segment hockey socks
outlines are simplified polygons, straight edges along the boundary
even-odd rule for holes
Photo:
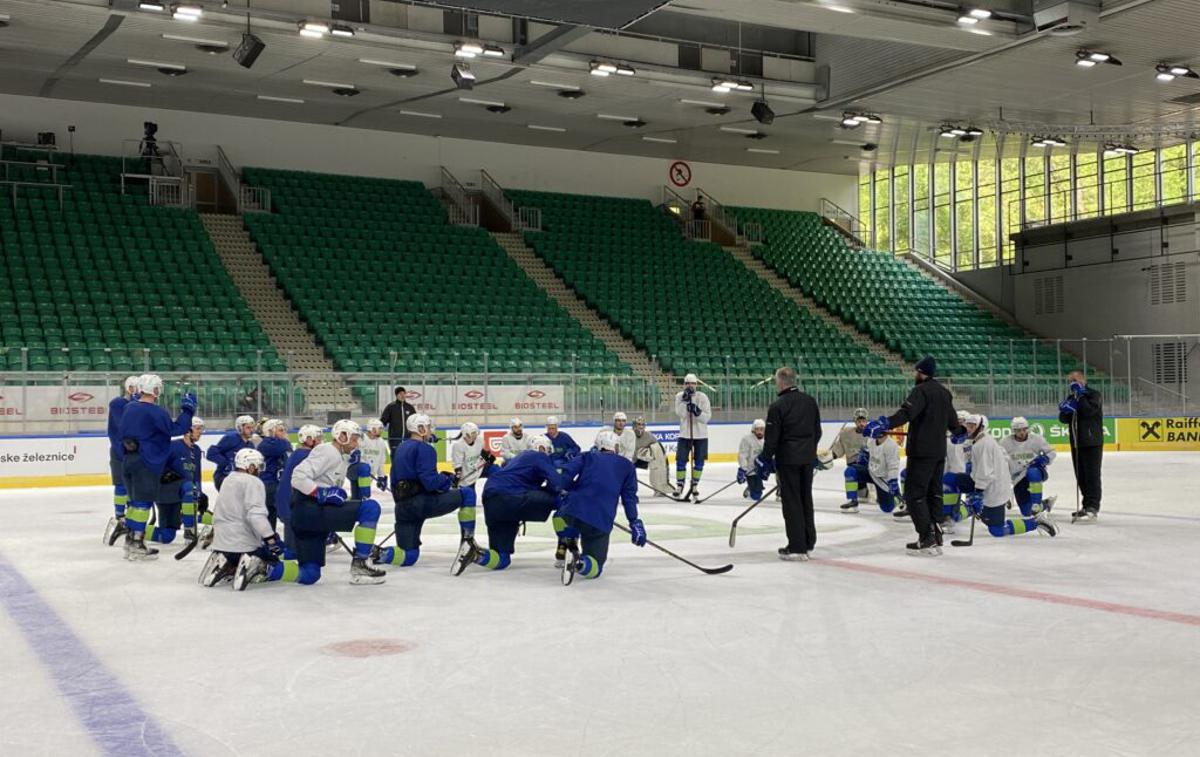
[[[476,497],[473,488],[463,488],[459,490],[462,496],[462,504],[458,511],[458,519],[463,538],[469,538],[474,534],[476,517]]]
[[[997,538],[1001,537],[1024,534],[1029,532],[1033,532],[1037,530],[1037,521],[1033,518],[1023,518],[1014,520],[1006,520],[1003,524],[997,525],[988,525],[989,534]]]
[[[407,549],[388,547],[382,549],[377,557],[374,561],[378,564],[385,564],[394,565],[400,567],[408,567],[413,565],[418,561],[420,554],[419,548]]]
[[[476,564],[491,570],[502,570],[508,567],[511,562],[511,554],[489,549],[481,551],[480,555],[475,561]]]
[[[129,502],[125,509],[125,517],[127,526],[130,532],[137,534],[145,534],[149,520],[152,505],[148,502]]]
[[[355,548],[353,558],[358,559],[366,559],[374,546],[377,530],[377,524],[381,514],[381,509],[378,503],[370,499],[366,499],[360,503],[356,517],[358,521],[355,526],[354,531]]]
[[[266,580],[296,583],[304,585],[311,585],[320,579],[320,567],[315,563],[306,563],[302,564],[294,560],[285,559],[268,564]]]
[[[579,559],[576,570],[576,574],[585,578],[593,579],[599,577],[602,571],[602,564],[592,556],[584,554]]]
[[[115,517],[119,519],[124,517],[128,501],[127,491],[125,485],[114,485],[113,504]]]

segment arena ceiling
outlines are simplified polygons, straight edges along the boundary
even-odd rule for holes
[[[191,22],[139,8],[139,0],[0,0],[0,92],[216,113],[501,142],[834,173],[857,173],[862,162],[899,163],[990,149],[998,132],[1022,123],[1068,128],[1091,123],[1128,125],[1132,131],[1167,122],[1179,127],[1166,136],[1137,138],[1168,143],[1197,120],[1200,79],[1155,80],[1157,62],[1200,66],[1200,19],[1193,0],[1113,0],[1103,3],[1100,21],[1076,36],[1060,37],[1032,29],[1032,0],[977,0],[997,14],[969,30],[956,23],[960,5],[936,0],[703,0],[553,3],[542,0],[468,0],[442,5],[363,0],[347,20],[347,0],[335,12],[327,0],[254,0],[250,26],[267,46],[253,68],[242,68],[231,58],[247,22],[243,2],[202,2],[203,17]],[[469,61],[478,81],[469,92],[452,83],[453,45],[464,38],[497,44],[503,55]],[[455,6],[531,16],[526,43],[515,42],[512,18],[480,15],[477,32],[454,32]],[[301,37],[297,25],[306,19],[329,23],[335,14],[354,37]],[[938,139],[938,126],[947,122],[978,125],[985,134],[971,142]],[[1078,49],[1106,51],[1124,64],[1081,68],[1074,63]],[[748,80],[756,91],[720,94],[710,88],[714,75]],[[636,69],[634,76],[591,76],[592,61],[622,62]],[[775,119],[769,126],[754,121],[749,109],[764,89]],[[761,75],[737,75],[736,60],[762,50]],[[842,128],[844,112],[879,114],[883,123]],[[1028,135],[1008,135],[1003,144],[1009,154],[1027,149]],[[693,67],[680,66],[683,47],[696,51]]]

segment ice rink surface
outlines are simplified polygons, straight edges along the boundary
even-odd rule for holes
[[[350,586],[347,556],[335,554],[317,586],[257,585],[243,593],[197,586],[203,552],[175,562],[176,542],[154,563],[128,563],[99,539],[112,505],[107,488],[0,491],[0,754],[9,755],[656,755],[1195,755],[1200,753],[1200,606],[1200,453],[1111,453],[1104,459],[1104,510],[1094,527],[1069,524],[1075,494],[1066,454],[1051,467],[1047,493],[1058,495],[1059,537],[1034,534],[997,540],[977,531],[976,544],[932,559],[905,555],[912,528],[866,503],[858,515],[841,514],[841,465],[816,477],[819,541],[811,563],[783,563],[774,554],[783,543],[779,505],[767,501],[742,521],[735,550],[727,546],[730,521],[746,506],[738,486],[700,506],[646,498],[641,509],[651,539],[704,565],[737,564],[730,574],[709,577],[614,532],[612,559],[601,579],[561,586],[547,526],[530,527],[509,570],[495,574],[473,566],[459,579],[447,575],[457,539],[453,515],[428,523],[421,561],[409,569],[392,568],[383,586]],[[733,478],[734,465],[721,463],[704,473],[708,493]],[[388,494],[379,536],[391,529]]]

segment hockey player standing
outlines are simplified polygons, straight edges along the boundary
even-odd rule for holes
[[[380,507],[373,499],[351,500],[341,487],[346,479],[352,453],[356,451],[361,434],[358,424],[350,420],[339,420],[332,428],[331,441],[317,445],[292,471],[292,500],[290,504],[290,527],[293,531],[299,571],[293,576],[286,574],[282,580],[293,580],[306,585],[318,581],[325,562],[328,533],[354,531],[354,546],[350,574],[351,584],[381,584],[385,579],[386,573],[367,564],[366,559],[374,546]]]
[[[633,430],[627,427],[628,420],[625,412],[618,412],[614,414],[612,431],[617,440],[617,453],[634,463],[636,456],[637,440]]]
[[[987,416],[971,414],[964,423],[971,446],[969,451],[970,473],[955,474],[958,491],[966,495],[968,510],[979,516],[993,537],[1016,535],[1041,530],[1051,536],[1056,536],[1057,528],[1048,511],[1042,511],[1033,518],[1026,517],[1015,520],[1006,520],[1006,507],[1012,497],[1013,491],[1008,458],[998,442],[987,432]],[[940,554],[940,546],[935,544],[928,551],[933,554]]]
[[[529,435],[524,432],[522,420],[518,418],[511,418],[509,431],[502,438],[500,444],[500,456],[505,463],[519,454],[529,448]]]
[[[750,431],[741,438],[737,455],[738,467],[736,479],[739,484],[747,484],[742,496],[756,501],[762,498],[765,483],[760,474],[757,459],[763,450],[766,422],[762,419],[755,419],[752,423]]]
[[[374,481],[377,488],[381,491],[387,491],[387,478],[385,470],[386,461],[390,458],[391,451],[388,444],[381,436],[385,426],[381,420],[373,418],[366,423],[366,436],[360,444],[361,456],[361,461],[370,467],[370,474]]]
[[[292,452],[292,445],[288,439],[286,424],[280,419],[269,419],[262,424],[262,437],[257,446],[257,450],[262,456],[264,460],[258,474],[265,487],[266,505],[272,530],[276,528],[278,517],[275,501],[281,474]]]
[[[197,443],[202,435],[205,424],[201,418],[193,416],[190,429],[171,443],[155,503],[157,514],[157,524],[147,525],[145,541],[166,544],[172,543],[182,526],[186,542],[197,539],[196,508],[197,498],[201,491],[201,454]]]
[[[570,463],[564,473],[568,491],[561,501],[556,520],[556,529],[565,541],[570,557],[564,564],[564,575],[577,574],[587,578],[598,578],[606,561],[618,500],[622,504],[630,529],[632,543],[642,548],[646,542],[646,530],[638,515],[637,481],[634,465],[616,453],[616,439],[610,431],[600,431],[597,436],[595,449],[582,454]]]
[[[261,453],[254,449],[242,449],[235,455],[234,468],[218,496],[214,510],[214,536],[212,550],[200,574],[199,582],[207,588],[232,579],[235,591],[242,591],[251,583],[266,581],[295,580],[300,568],[296,562],[281,560],[284,545],[269,521],[265,490],[261,475],[265,464]]]
[[[1069,396],[1059,405],[1059,421],[1069,426],[1073,468],[1077,484],[1082,496],[1082,507],[1072,514],[1072,523],[1095,524],[1100,507],[1102,491],[1101,475],[1104,441],[1103,409],[1101,394],[1088,386],[1086,378],[1080,370],[1069,373]]]
[[[129,376],[124,383],[124,393],[110,400],[107,419],[107,434],[110,444],[110,473],[113,489],[113,505],[114,513],[106,526],[102,540],[104,544],[110,546],[127,531],[124,521],[128,495],[123,473],[121,442],[119,435],[120,423],[124,409],[133,399],[136,390],[137,376]]]
[[[182,396],[180,413],[174,421],[157,403],[162,391],[162,379],[154,374],[144,374],[137,379],[138,400],[129,403],[124,409],[118,433],[122,441],[122,455],[123,475],[129,491],[129,500],[126,510],[126,525],[125,558],[132,561],[157,559],[157,550],[147,549],[144,540],[151,507],[159,492],[162,474],[169,455],[172,437],[189,431],[197,404],[195,394],[188,393]]]
[[[1007,455],[1014,485],[1014,493],[1019,508],[1023,516],[1036,515],[1044,509],[1050,510],[1053,504],[1053,496],[1043,503],[1043,486],[1048,477],[1047,469],[1058,454],[1040,434],[1032,433],[1027,418],[1017,416],[1011,420],[1011,434],[1000,441],[1000,445]]]
[[[705,393],[698,391],[699,379],[695,374],[690,373],[685,376],[683,390],[676,394],[674,402],[675,412],[680,421],[676,455],[676,483],[675,498],[684,500],[684,486],[687,476],[687,468],[690,456],[692,466],[690,488],[686,497],[697,502],[699,498],[699,485],[707,456],[708,444],[708,424],[712,417],[711,402]]]
[[[551,441],[553,448],[551,456],[555,463],[560,469],[567,462],[579,454],[581,450],[579,446],[568,433],[559,430],[559,419],[555,416],[548,416],[546,420],[546,437]]]
[[[421,531],[426,520],[457,511],[461,538],[459,555],[464,555],[473,547],[476,496],[473,488],[454,489],[455,476],[438,472],[436,451],[429,442],[433,432],[432,420],[427,415],[419,413],[408,418],[410,436],[398,447],[393,456],[390,477],[391,490],[395,504],[396,525],[395,530],[396,546],[384,548],[373,555],[373,561],[404,567],[414,565],[420,557]]]
[[[647,430],[644,418],[639,417],[634,420],[634,432],[637,444],[635,454],[636,459],[635,464],[636,468],[648,470],[649,485],[656,491],[655,496],[660,496],[666,493],[669,485],[669,478],[667,458],[662,444],[653,433]]]
[[[478,426],[472,422],[467,422],[461,425],[459,438],[451,444],[451,465],[460,488],[473,488],[478,479],[490,475],[490,469],[495,461],[494,455],[484,449]]]
[[[215,465],[213,480],[215,486],[219,492],[225,477],[232,472],[234,464],[234,457],[239,449],[254,448],[255,422],[251,416],[243,415],[236,418],[234,428],[225,433],[217,443],[209,447],[206,452],[206,458]]]

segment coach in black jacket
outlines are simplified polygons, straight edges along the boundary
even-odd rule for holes
[[[1070,442],[1074,472],[1082,498],[1081,510],[1072,514],[1073,522],[1084,523],[1095,522],[1101,502],[1101,471],[1103,448],[1105,441],[1101,393],[1087,386],[1086,378],[1081,371],[1073,371],[1067,376],[1070,383],[1070,396],[1059,405],[1059,421],[1068,425],[1070,432]]]
[[[946,452],[946,434],[963,432],[949,391],[936,379],[936,360],[931,356],[925,356],[915,366],[915,385],[898,411],[890,417],[883,417],[869,425],[864,434],[878,436],[889,429],[908,424],[906,451],[908,457],[905,490],[905,503],[919,538],[917,542],[908,545],[908,549],[925,551],[941,544],[941,532],[937,525],[943,520],[943,481]]]
[[[414,407],[406,401],[407,393],[405,388],[398,385],[395,389],[395,400],[387,405],[380,417],[381,422],[388,428],[388,442],[391,453],[408,437],[408,431],[406,427],[407,419],[416,412]]]
[[[782,366],[775,373],[776,387],[779,393],[767,412],[764,446],[758,459],[768,467],[774,466],[781,495],[788,544],[778,550],[780,558],[786,560],[807,560],[815,545],[816,537],[812,490],[812,484],[817,445],[822,433],[819,409],[814,398],[798,389],[795,370]]]

